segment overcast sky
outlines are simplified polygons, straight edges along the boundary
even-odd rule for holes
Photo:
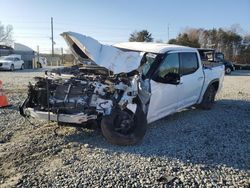
[[[39,0],[0,0],[0,22],[5,25],[11,24],[14,28],[14,41],[27,45],[35,50],[39,44],[41,51],[50,51],[51,47],[51,43],[50,38],[51,34],[50,27],[50,18],[54,17],[54,39],[56,43],[55,48],[66,47],[66,44],[59,34],[65,31],[72,31],[82,33],[93,37],[101,42],[111,44],[128,40],[130,33],[136,30],[147,29],[152,35],[155,40],[160,40],[167,41],[168,37],[168,24],[169,26],[169,37],[174,38],[186,27],[211,29],[214,28],[229,28],[235,24],[239,24],[242,29],[241,34],[250,34],[250,0],[212,0],[208,1],[200,0],[102,0]]]

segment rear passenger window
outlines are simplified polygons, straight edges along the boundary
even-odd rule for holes
[[[195,72],[199,67],[198,61],[197,54],[192,52],[183,52],[185,53],[180,53],[181,66],[180,69],[181,75],[185,75],[190,74]]]

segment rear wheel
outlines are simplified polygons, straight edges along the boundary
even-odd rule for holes
[[[212,85],[208,86],[208,87],[203,96],[202,102],[199,105],[200,108],[207,110],[211,109],[213,105],[215,100],[216,90],[214,86]]]
[[[24,64],[22,64],[20,70],[23,70],[24,68]]]
[[[111,144],[122,145],[133,145],[139,142],[144,136],[146,132],[147,124],[146,116],[143,111],[141,107],[137,104],[137,108],[135,113],[134,113],[127,109],[123,110],[118,109],[114,109],[111,115],[102,117],[101,126],[102,132],[104,136]]]

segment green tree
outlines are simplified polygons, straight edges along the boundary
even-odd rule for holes
[[[170,44],[177,44],[177,40],[175,39],[171,39],[167,42]]]
[[[171,39],[169,40],[169,44],[174,44],[186,46],[197,48],[201,47],[200,46],[199,41],[198,43],[198,39],[194,38],[195,39],[190,39],[189,35],[186,33],[182,33],[184,34],[179,34],[177,38],[175,39]]]
[[[129,41],[132,42],[152,42],[153,40],[151,32],[150,34],[147,30],[143,30],[138,32],[136,31],[135,31],[131,34],[130,35]]]

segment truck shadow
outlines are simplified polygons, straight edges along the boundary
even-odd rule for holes
[[[66,136],[65,139],[70,142],[77,142],[83,144],[88,144],[92,147],[102,149],[110,154],[125,153],[134,154],[149,158],[159,157],[163,159],[176,159],[186,163],[210,165],[224,165],[235,168],[249,170],[250,168],[250,149],[249,145],[250,141],[250,120],[249,116],[250,112],[250,102],[241,100],[224,100],[226,99],[217,101],[213,109],[208,111],[205,111],[197,109],[189,109],[169,116],[148,125],[148,130],[142,142],[132,146],[115,146],[108,143],[106,141],[101,134],[101,131],[93,132],[86,137],[86,133],[80,132],[77,134]]]

